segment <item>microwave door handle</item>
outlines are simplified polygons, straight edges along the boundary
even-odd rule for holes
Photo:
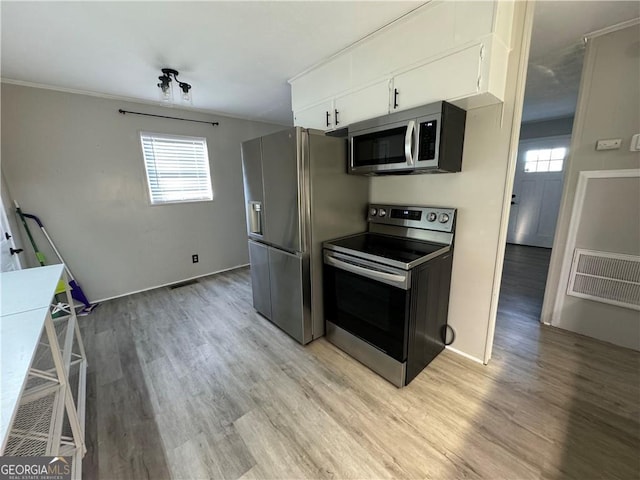
[[[342,261],[330,256],[325,256],[325,263],[340,269],[361,275],[368,278],[397,286],[406,290],[406,282],[407,278],[406,275],[397,275],[373,270]]]
[[[413,140],[415,132],[415,128],[416,128],[414,119],[408,123],[407,129],[405,135],[405,143],[404,145],[405,157],[408,165],[412,166],[416,163],[414,162],[413,147]]]

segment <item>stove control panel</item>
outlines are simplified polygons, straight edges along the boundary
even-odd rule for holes
[[[453,232],[454,228],[456,209],[451,208],[433,207],[390,205],[371,204],[368,213],[368,221],[374,223],[413,228],[446,232]]]

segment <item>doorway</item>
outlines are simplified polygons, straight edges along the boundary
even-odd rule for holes
[[[11,230],[3,199],[0,203],[0,271],[5,272],[9,271],[20,270],[22,267],[19,257],[20,249],[16,248],[16,244],[14,242],[13,234]]]
[[[570,134],[520,139],[512,195],[498,312],[499,316],[512,322],[539,323],[543,302],[547,276],[563,188],[563,176],[571,138]],[[570,125],[569,120],[565,124]]]
[[[569,149],[570,135],[523,140],[519,144],[517,163],[513,189],[507,239],[507,243],[547,248],[552,247],[563,187],[564,163]]]

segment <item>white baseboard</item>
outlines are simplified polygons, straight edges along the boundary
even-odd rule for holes
[[[450,346],[446,346],[446,350],[447,349],[461,356],[480,364],[484,365],[484,362],[480,359],[458,350]]]
[[[121,294],[114,296],[96,300],[90,303],[100,303],[106,301],[124,297],[131,295],[164,287],[208,276],[222,273],[240,268],[246,267],[251,264],[242,264],[239,265],[216,271],[199,275],[154,286],[147,288],[142,289]]]

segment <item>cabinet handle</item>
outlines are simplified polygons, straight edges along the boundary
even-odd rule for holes
[[[395,109],[399,106],[397,101],[399,93],[397,89],[394,88],[394,103],[393,108]]]
[[[334,114],[335,120],[335,125],[337,126],[339,124],[338,117],[339,111],[336,109],[334,109],[335,115]]]
[[[330,125],[330,120],[329,122],[330,116],[330,112],[328,111],[326,111],[326,126],[329,127]]]
[[[7,232],[5,232],[5,235],[4,233],[6,240],[8,240],[13,237]]]
[[[14,254],[18,254],[22,252],[24,250],[22,249],[15,249],[11,247],[10,248],[10,253],[13,257]]]

